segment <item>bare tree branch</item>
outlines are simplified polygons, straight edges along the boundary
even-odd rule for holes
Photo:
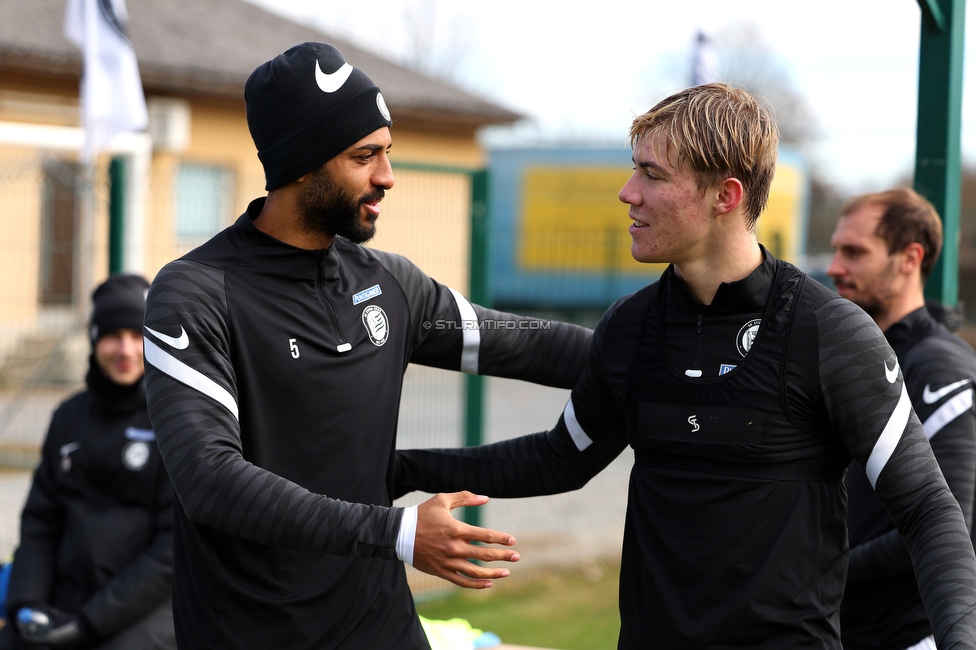
[[[819,135],[819,123],[808,101],[795,86],[788,70],[771,47],[756,23],[734,23],[726,26],[716,34],[714,39],[722,80],[745,89],[767,100],[773,110],[779,126],[782,141],[800,148],[813,142]]]
[[[404,7],[404,28],[407,40],[407,50],[403,64],[431,76],[459,82],[462,69],[471,54],[476,32],[470,18],[457,13],[446,14],[440,11],[439,0],[415,0]]]

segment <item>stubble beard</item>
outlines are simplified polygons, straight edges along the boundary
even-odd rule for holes
[[[892,280],[896,273],[895,267],[896,261],[892,259],[888,262],[883,270],[874,279],[867,288],[862,296],[855,296],[854,302],[876,321],[887,314],[891,303],[895,296],[895,292],[891,287]]]
[[[358,198],[353,196],[336,182],[325,170],[320,168],[311,173],[308,183],[298,198],[298,207],[301,213],[303,230],[308,233],[323,234],[333,237],[339,236],[359,244],[368,242],[375,234],[375,216],[371,215],[365,223],[361,217],[363,204],[381,200],[386,192],[381,188]]]

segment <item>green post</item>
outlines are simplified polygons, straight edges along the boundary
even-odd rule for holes
[[[918,0],[922,13],[919,64],[917,141],[914,183],[916,191],[931,201],[942,218],[944,237],[942,253],[926,284],[926,295],[953,306],[958,302],[958,265],[960,204],[962,83],[965,12],[965,0]]]
[[[115,157],[110,161],[109,172],[110,185],[109,198],[109,274],[121,272],[124,268],[125,214],[125,198],[126,164],[123,157]]]
[[[469,298],[472,302],[486,307],[490,306],[488,267],[488,173],[484,170],[471,172],[470,258]],[[484,379],[479,375],[466,375],[465,396],[465,446],[476,446],[482,444],[484,436]],[[476,508],[464,508],[463,521],[475,526],[480,525],[480,510]]]

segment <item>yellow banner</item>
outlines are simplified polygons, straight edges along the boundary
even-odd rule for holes
[[[626,168],[591,167],[527,167],[523,176],[523,192],[521,230],[518,240],[518,263],[523,270],[598,273],[609,272],[646,273],[648,267],[635,261],[630,252],[631,237],[628,231],[631,221],[627,215],[628,207],[617,199],[617,194],[632,173]]]
[[[517,263],[522,270],[538,272],[577,272],[589,274],[641,274],[662,271],[665,265],[647,265],[636,262],[631,255],[630,220],[627,215],[628,207],[617,199],[618,193],[633,171],[626,168],[564,166],[527,166],[523,176],[522,213],[519,223]],[[781,162],[772,183],[768,205],[757,224],[757,237],[778,258],[795,261],[800,252],[804,175],[802,169]]]

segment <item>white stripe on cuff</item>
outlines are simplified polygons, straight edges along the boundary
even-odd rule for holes
[[[418,515],[418,506],[411,506],[405,507],[398,534],[395,547],[398,558],[408,564],[413,565],[414,547]]]

